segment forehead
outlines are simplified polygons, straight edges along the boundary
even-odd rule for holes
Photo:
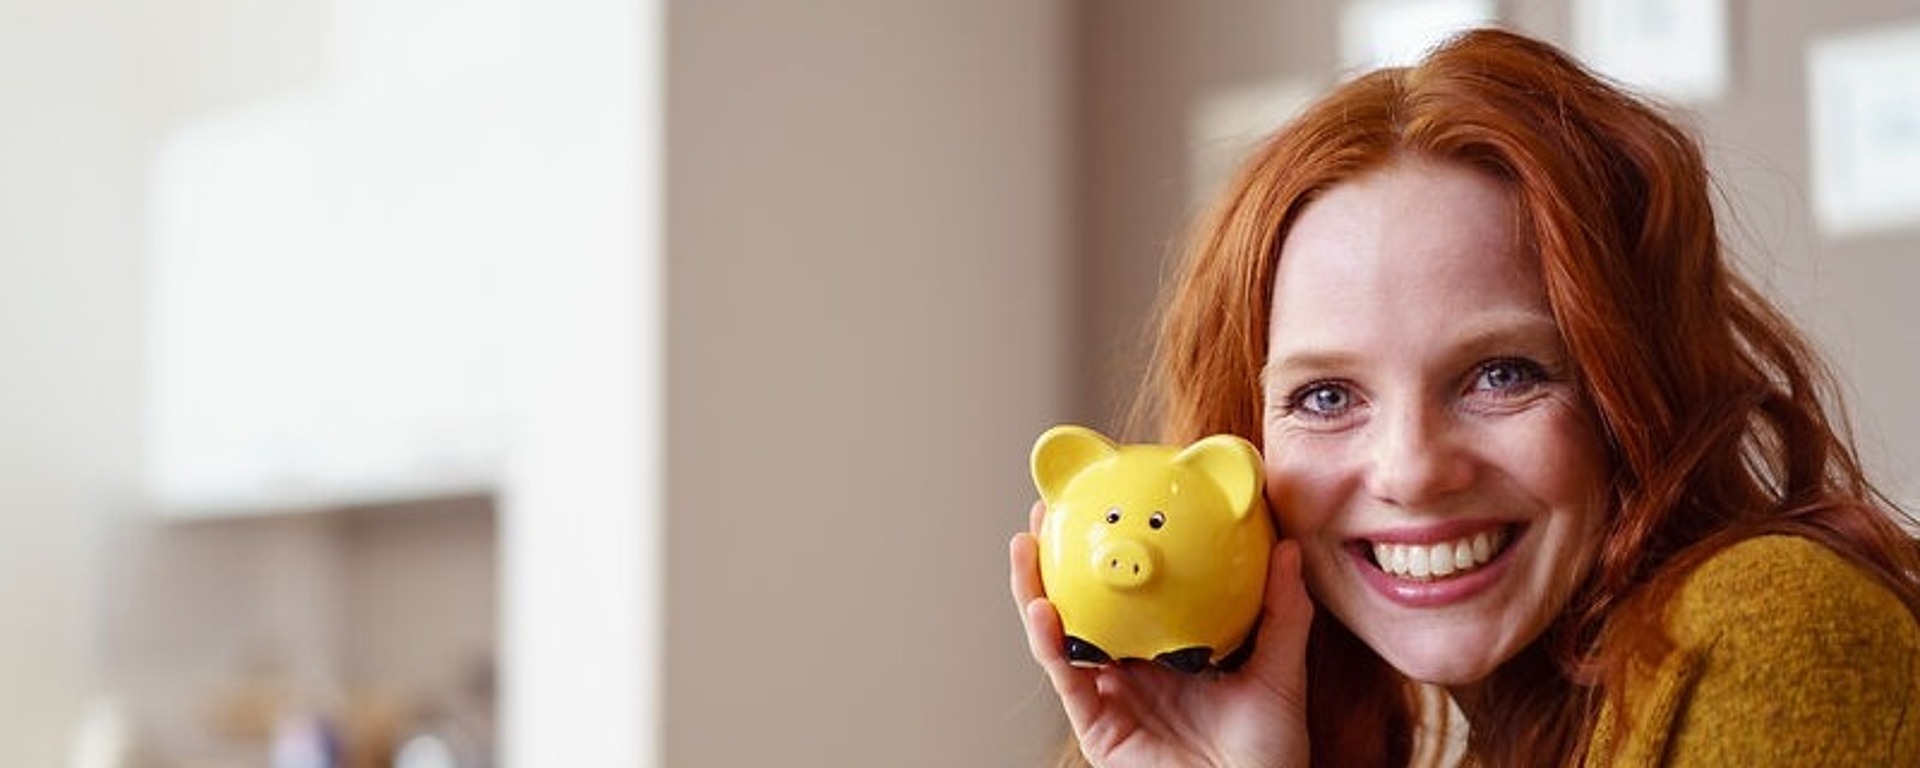
[[[1537,261],[1520,237],[1511,192],[1494,177],[1463,166],[1408,157],[1332,187],[1304,208],[1286,237],[1275,272],[1272,321],[1276,340],[1291,332],[1326,326],[1397,320],[1409,330],[1482,309],[1550,315]]]

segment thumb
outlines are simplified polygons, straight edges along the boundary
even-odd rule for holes
[[[1254,648],[1245,665],[1245,671],[1279,688],[1303,691],[1305,682],[1305,659],[1308,636],[1315,608],[1307,592],[1302,575],[1302,553],[1298,542],[1283,539],[1276,544],[1271,554],[1265,595]]]
[[[1313,606],[1304,582],[1301,545],[1292,539],[1281,539],[1276,543],[1271,555],[1262,621],[1284,621],[1292,623],[1304,623],[1312,620]]]

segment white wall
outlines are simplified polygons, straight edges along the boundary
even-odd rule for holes
[[[9,0],[0,4],[0,349],[0,605],[0,765],[59,765],[85,704],[102,692],[127,695],[205,731],[209,678],[241,673],[262,639],[302,671],[337,677],[344,668],[407,664],[412,640],[392,632],[358,638],[400,653],[380,660],[340,627],[355,620],[374,621],[435,580],[491,571],[469,546],[445,548],[445,536],[347,535],[327,516],[244,522],[165,523],[153,517],[141,490],[144,389],[151,369],[144,336],[151,168],[164,136],[183,123],[264,99],[311,91],[333,72],[334,14],[353,0],[189,0],[157,5]],[[657,3],[585,0],[573,4],[493,2],[473,11],[545,67],[512,68],[513,58],[485,45],[461,51],[506,76],[487,93],[515,117],[487,189],[522,205],[469,217],[472,229],[509,233],[528,266],[502,311],[537,310],[498,351],[519,356],[530,402],[511,449],[511,486],[502,491],[506,615],[488,634],[505,636],[504,687],[513,699],[504,728],[510,764],[645,763],[656,752],[657,562],[649,568],[661,495],[657,450],[659,333],[657,211],[657,116]],[[405,18],[386,50],[417,53],[409,35],[472,31],[433,25],[449,3],[366,4]],[[466,618],[491,621],[491,602],[463,607],[450,643],[474,644]],[[458,593],[463,603],[496,600],[491,583]],[[408,569],[392,545],[438,561]],[[410,584],[370,590],[363,578],[402,578]]]
[[[0,3],[0,196],[0,513],[0,626],[7,627],[0,654],[0,765],[56,765],[63,756],[68,732],[90,685],[94,640],[87,627],[94,545],[109,513],[125,506],[136,468],[138,265],[131,253],[137,209],[130,166],[132,127],[118,93],[123,83],[123,60],[111,41],[92,42],[91,26],[113,15],[112,3],[82,1],[49,6]]]
[[[1067,408],[1067,198],[1070,20],[1062,2],[897,3],[887,0],[832,0],[825,2],[673,2],[668,10],[668,449],[667,766],[972,766],[1033,764],[1050,744],[1059,713],[1025,651],[1005,583],[1005,547],[1034,495],[1025,470],[1030,442]]]
[[[289,2],[250,11],[226,0],[187,0],[161,9],[104,2],[0,1],[0,174],[0,359],[0,554],[0,681],[0,765],[63,766],[77,720],[98,694],[121,687],[109,625],[118,607],[105,597],[126,545],[141,539],[138,494],[141,440],[144,192],[155,126],[170,116],[199,109],[300,76],[311,63],[299,23],[255,23],[299,20],[313,5]],[[217,63],[254,45],[275,55],[252,67],[219,67]],[[232,24],[194,25],[191,20],[212,10],[235,14]]]

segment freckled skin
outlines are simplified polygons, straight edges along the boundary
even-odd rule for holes
[[[1457,687],[1477,682],[1543,632],[1592,563],[1606,509],[1604,446],[1551,315],[1535,258],[1519,248],[1510,201],[1498,182],[1464,167],[1408,158],[1334,187],[1306,207],[1281,248],[1274,286],[1263,417],[1267,492],[1286,532],[1302,546],[1306,582],[1318,601],[1391,664],[1415,679]],[[1371,542],[1430,544],[1492,531],[1510,533],[1512,539],[1486,568],[1423,585],[1392,577],[1372,564]]]

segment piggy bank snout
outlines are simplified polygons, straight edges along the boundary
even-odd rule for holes
[[[1114,539],[1095,549],[1092,564],[1100,580],[1105,584],[1116,589],[1132,589],[1140,587],[1152,580],[1157,560],[1152,549],[1143,543],[1132,539]]]

